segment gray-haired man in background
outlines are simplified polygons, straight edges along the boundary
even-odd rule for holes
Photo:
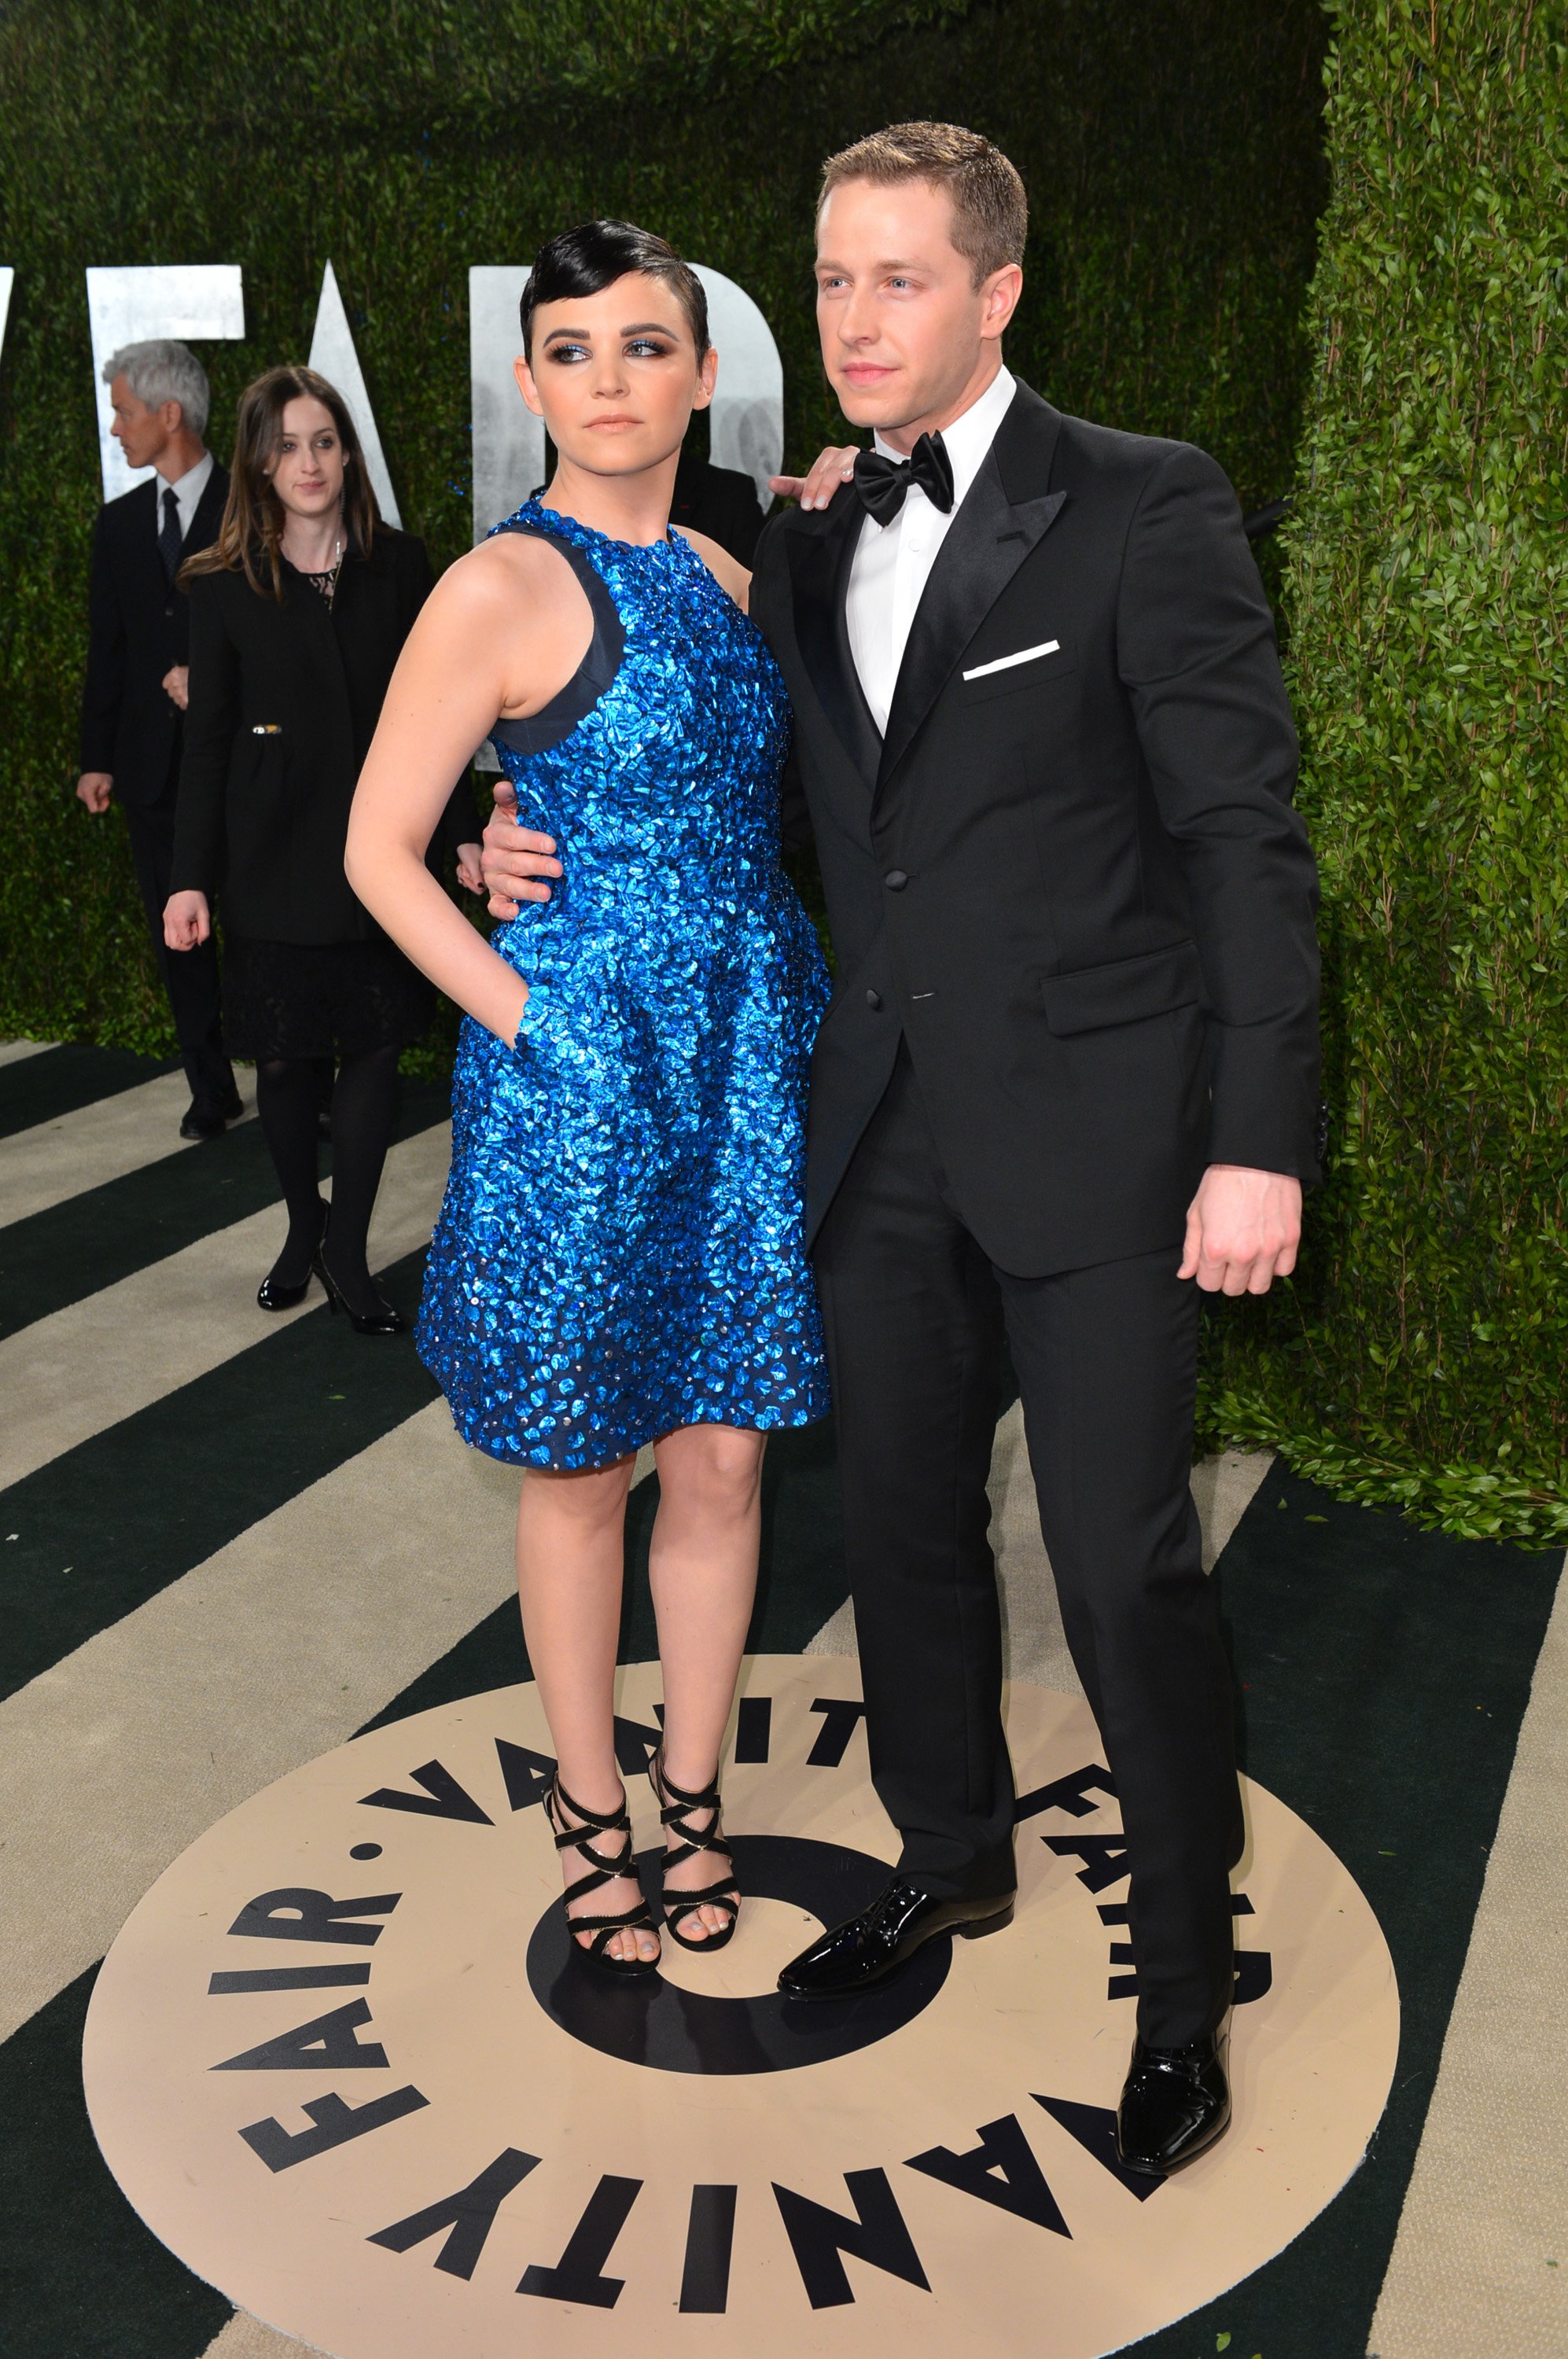
[[[180,342],[158,340],[124,346],[103,365],[114,415],[111,429],[132,468],[152,467],[154,477],[103,506],[95,521],[91,568],[89,657],[82,714],[79,798],[91,813],[103,814],[114,799],[125,812],[136,880],[168,994],[191,1097],[180,1134],[193,1140],[214,1137],[243,1111],[223,1041],[217,961],[212,940],[186,952],[164,948],[162,912],[169,895],[187,683],[188,608],[175,579],[182,560],[217,538],[230,479],[202,441],[211,404],[207,377],[196,356]]]

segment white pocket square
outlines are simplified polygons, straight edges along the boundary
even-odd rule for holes
[[[964,671],[962,677],[966,682],[1052,655],[1060,651],[1060,641],[1053,639],[1048,642],[1007,655]]]

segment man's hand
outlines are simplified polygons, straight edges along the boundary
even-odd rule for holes
[[[482,867],[482,849],[479,842],[459,843],[456,853],[456,874],[459,884],[469,892],[476,895],[484,889],[484,879]]]
[[[787,499],[798,499],[803,509],[826,508],[840,487],[851,480],[858,450],[852,446],[831,446],[823,450],[804,478],[784,475],[769,478],[769,488],[775,495]]]
[[[1239,1167],[1213,1164],[1205,1170],[1187,1215],[1185,1244],[1178,1277],[1195,1277],[1200,1289],[1233,1296],[1268,1292],[1274,1277],[1290,1276],[1295,1266],[1301,1225],[1301,1186],[1293,1177]]]
[[[181,712],[188,709],[188,698],[189,667],[185,665],[175,665],[170,668],[161,681],[162,688]]]
[[[109,808],[113,785],[112,774],[89,772],[81,775],[74,793],[91,814],[101,815]]]
[[[483,882],[489,891],[489,914],[501,919],[515,917],[523,902],[547,902],[551,898],[550,885],[541,880],[562,875],[561,863],[555,857],[555,839],[516,824],[516,798],[511,785],[503,779],[494,789],[495,811],[484,832],[482,862]]]
[[[187,890],[172,895],[167,903],[164,913],[164,936],[166,946],[172,951],[189,951],[206,941],[211,934],[211,918],[207,897],[200,891]]]

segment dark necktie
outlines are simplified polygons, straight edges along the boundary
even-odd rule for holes
[[[951,463],[941,435],[921,434],[908,460],[895,461],[874,450],[859,451],[854,465],[854,486],[866,510],[881,527],[888,526],[900,512],[910,484],[918,484],[934,506],[946,514],[953,506],[953,480]]]
[[[163,518],[158,536],[158,546],[169,582],[172,584],[180,561],[182,540],[178,497],[174,490],[166,486],[162,495]]]

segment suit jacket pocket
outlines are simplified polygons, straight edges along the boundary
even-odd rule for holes
[[[1068,1036],[1151,1018],[1203,1000],[1203,970],[1195,944],[1184,941],[1131,958],[1043,978],[1040,986],[1047,1023],[1053,1035]]]
[[[1078,658],[1073,647],[1059,642],[1047,653],[1024,650],[1026,659],[1017,662],[1002,661],[996,669],[989,667],[997,658],[967,659],[956,683],[960,705],[964,708],[1001,697],[1050,689],[1052,682],[1077,672]],[[964,668],[975,671],[978,676],[964,678]]]

